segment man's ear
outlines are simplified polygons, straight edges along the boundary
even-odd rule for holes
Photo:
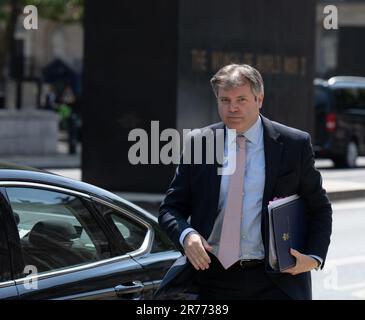
[[[262,93],[257,97],[257,101],[259,105],[260,110],[261,109],[264,97],[264,94]]]

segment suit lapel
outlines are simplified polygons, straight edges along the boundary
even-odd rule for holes
[[[263,198],[263,205],[266,206],[266,203],[271,200],[272,193],[274,189],[279,167],[281,162],[281,158],[283,149],[283,145],[278,139],[280,135],[275,129],[271,121],[261,115],[263,121],[264,137],[264,143],[265,165],[265,184]]]
[[[263,198],[262,202],[262,206],[261,229],[265,251],[267,253],[269,249],[269,225],[268,220],[267,205],[270,200],[272,200],[273,192],[275,185],[279,167],[280,166],[283,148],[283,145],[278,139],[280,135],[275,129],[271,121],[266,118],[261,116],[263,124],[264,142],[265,166],[265,182]],[[268,259],[268,255],[269,254],[265,254],[266,260]]]

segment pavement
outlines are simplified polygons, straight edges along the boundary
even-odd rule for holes
[[[333,167],[333,163],[331,160],[323,159],[316,159],[315,164],[316,168],[320,170],[323,180],[323,186],[326,190],[329,196],[332,201],[337,200],[343,200],[357,198],[365,198],[365,157],[359,157],[357,160],[357,168],[353,169],[337,169]]]
[[[327,192],[331,201],[358,198],[365,198],[365,157],[358,158],[358,168],[354,169],[335,169],[331,160],[323,159],[316,159],[315,165],[319,170],[323,178],[323,185]],[[81,180],[81,147],[78,147],[78,154],[71,155],[67,154],[67,144],[61,142],[58,146],[58,153],[53,155],[41,156],[31,156],[27,155],[11,156],[0,156],[0,162],[4,162],[25,165],[43,169],[77,180]],[[165,194],[153,193],[142,193],[121,192],[109,190],[137,204],[155,214]]]
[[[334,214],[332,216],[333,220],[331,241],[323,271],[312,271],[313,300],[365,300],[365,248],[363,244],[365,243],[365,217],[364,213],[365,207],[365,199],[340,200],[333,202],[332,206]]]
[[[15,164],[28,166],[41,169],[50,169],[54,168],[61,169],[77,169],[81,167],[81,147],[80,143],[77,147],[77,153],[72,155],[68,154],[68,144],[63,141],[59,141],[57,148],[57,152],[53,154],[41,155],[0,155],[0,162],[11,163]]]

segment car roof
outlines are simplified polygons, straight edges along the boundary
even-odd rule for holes
[[[314,84],[323,86],[334,89],[347,88],[365,88],[365,77],[347,76],[335,76],[327,80],[318,78],[314,80]]]
[[[127,200],[122,198],[111,192],[88,183],[76,180],[58,175],[47,171],[25,166],[6,163],[0,163],[0,182],[5,181],[11,181],[30,182],[44,184],[72,190],[76,191],[97,197],[120,206],[128,206],[132,208],[136,211],[154,222],[157,222],[157,218],[147,211]]]

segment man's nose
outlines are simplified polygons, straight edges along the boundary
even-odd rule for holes
[[[229,107],[229,112],[234,112],[238,111],[238,107],[236,103],[234,102],[230,102]]]

